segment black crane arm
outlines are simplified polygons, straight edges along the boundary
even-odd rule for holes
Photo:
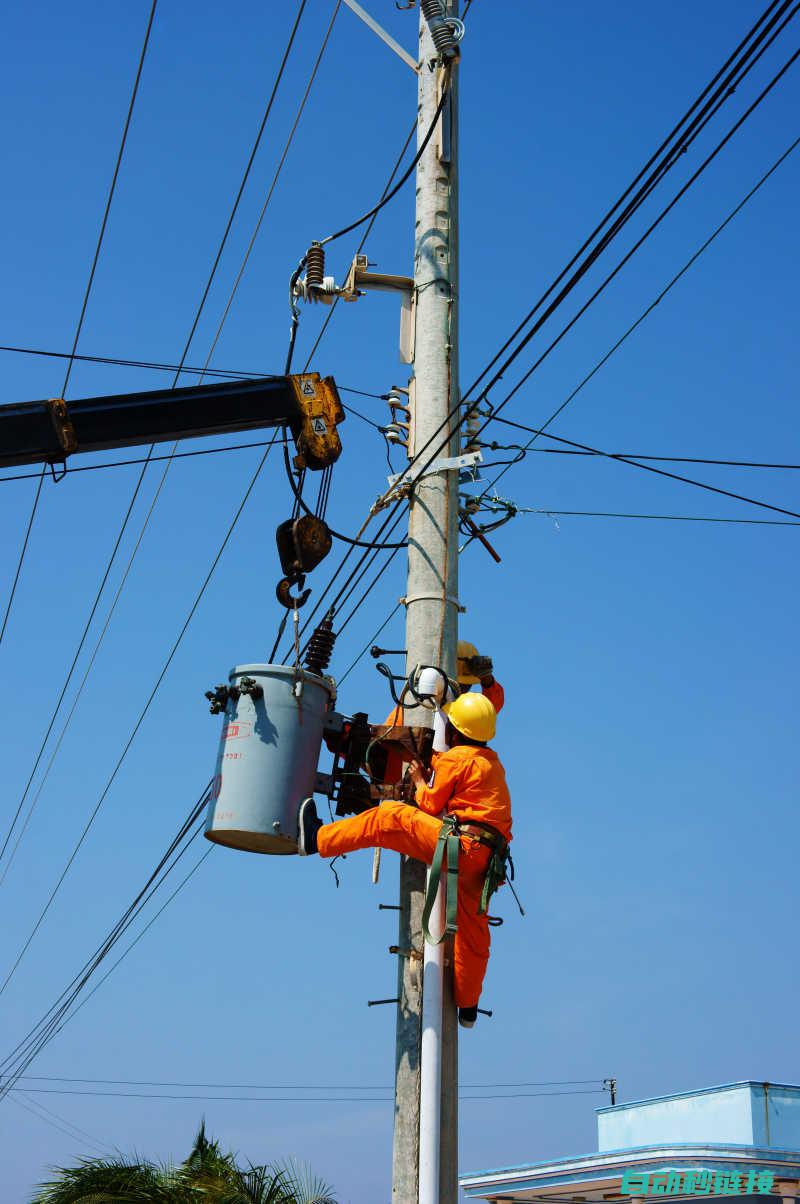
[[[335,462],[342,450],[337,426],[345,417],[333,377],[321,378],[317,372],[297,375],[206,384],[182,388],[85,398],[67,402],[60,398],[0,406],[0,468],[35,463],[64,463],[66,456],[115,448],[282,426],[290,428],[297,448],[297,466],[320,470]]]

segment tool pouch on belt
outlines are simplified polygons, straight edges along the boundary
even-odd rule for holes
[[[494,847],[487,867],[478,913],[480,915],[486,914],[490,899],[497,889],[507,881],[510,858],[508,843],[504,841]],[[512,879],[513,877],[513,862],[512,867]]]
[[[446,936],[454,934],[457,929],[458,883],[458,860],[460,852],[457,817],[449,815],[443,819],[429,874],[422,919],[422,927],[424,939],[434,945],[440,944]],[[429,927],[431,915],[437,898],[441,878],[442,866],[446,856],[447,870],[445,924],[442,933],[437,937],[432,935]]]

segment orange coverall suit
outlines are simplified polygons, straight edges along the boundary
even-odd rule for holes
[[[417,807],[396,801],[385,801],[357,816],[321,826],[317,835],[318,852],[324,859],[366,847],[387,848],[431,864],[441,827],[440,812],[452,813],[465,822],[473,821],[488,824],[511,840],[511,803],[504,770],[494,750],[468,745],[458,745],[433,757],[433,771],[429,784],[420,785],[416,790]],[[491,851],[474,836],[462,835],[460,842],[457,932],[454,944],[454,993],[457,1007],[472,1007],[478,1003],[490,951],[490,931],[487,916],[478,914],[485,874]]]
[[[382,781],[391,783],[401,779],[404,769],[404,761],[399,751],[390,749],[388,755]],[[502,710],[505,700],[504,690],[501,684],[495,680],[491,685],[481,687],[482,694],[492,703],[497,714]],[[387,717],[385,724],[390,727],[403,724],[402,708],[395,707]]]

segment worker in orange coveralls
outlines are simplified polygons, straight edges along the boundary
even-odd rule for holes
[[[469,691],[473,684],[480,684],[482,693],[492,704],[497,714],[503,709],[505,698],[503,686],[494,678],[493,662],[490,657],[480,655],[474,645],[459,639],[457,649],[457,679],[462,691]],[[404,765],[402,755],[399,750],[388,749],[385,767],[381,773],[380,780],[386,783],[398,782],[403,775]],[[403,725],[402,708],[396,707],[388,714],[385,724],[388,728]]]
[[[454,944],[454,991],[460,1025],[473,1027],[490,950],[490,931],[487,915],[478,913],[488,865],[494,850],[511,841],[511,801],[502,764],[487,744],[495,735],[496,711],[486,696],[467,692],[445,706],[447,750],[433,756],[431,773],[418,764],[410,770],[416,790],[416,806],[391,799],[356,816],[325,824],[318,818],[313,798],[303,802],[299,817],[298,852],[330,858],[362,848],[375,847],[386,848],[431,864],[442,827],[441,813],[458,818],[459,852],[457,928]]]

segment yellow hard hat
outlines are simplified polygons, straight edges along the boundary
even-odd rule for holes
[[[457,646],[457,678],[460,685],[469,685],[479,683],[479,678],[470,672],[464,662],[468,659],[478,655],[477,648],[472,644],[463,640],[459,640]]]
[[[494,737],[496,729],[496,710],[490,701],[482,694],[468,692],[461,695],[452,702],[445,705],[443,710],[452,725],[463,735],[470,739],[486,742]]]

